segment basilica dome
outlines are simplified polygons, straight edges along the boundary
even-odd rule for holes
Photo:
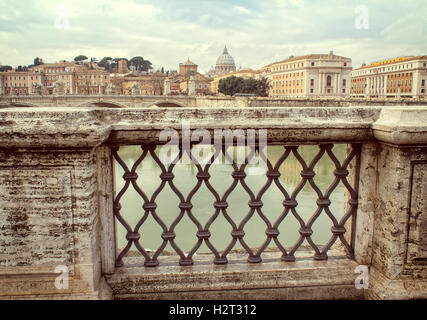
[[[218,58],[216,62],[215,71],[218,74],[236,71],[235,63],[233,58],[228,52],[227,48],[225,46],[223,52]]]
[[[233,58],[228,52],[227,48],[225,46],[222,55],[219,56],[216,62],[216,65],[231,65],[235,66],[235,63]]]

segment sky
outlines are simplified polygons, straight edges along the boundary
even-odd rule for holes
[[[45,63],[72,59],[80,54],[101,59],[106,56],[131,58],[138,55],[151,61],[154,67],[177,71],[179,63],[189,59],[199,65],[199,71],[206,72],[213,66],[226,44],[238,68],[257,68],[289,57],[315,53],[328,53],[332,50],[335,54],[351,58],[355,69],[364,62],[368,63],[398,56],[427,55],[427,0],[421,0],[257,0],[158,0],[154,1],[132,0],[72,0],[68,1],[48,0],[0,0],[0,64],[15,66],[32,64],[35,57],[42,57]]]

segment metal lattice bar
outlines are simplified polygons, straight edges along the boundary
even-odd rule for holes
[[[249,146],[250,150],[243,163],[239,166],[229,154],[227,148],[216,146],[210,161],[203,167],[191,153],[191,149],[186,149],[179,145],[179,153],[167,169],[155,152],[156,145],[141,145],[142,153],[130,169],[119,156],[117,147],[112,149],[113,157],[124,171],[124,185],[115,197],[113,207],[114,217],[125,227],[127,244],[118,255],[116,259],[116,266],[123,266],[123,258],[129,251],[133,243],[145,260],[144,266],[158,266],[158,258],[169,243],[179,257],[179,265],[193,265],[193,256],[204,242],[214,256],[213,263],[224,264],[228,262],[227,257],[238,241],[248,255],[248,263],[258,263],[262,261],[261,255],[272,241],[282,253],[282,261],[294,261],[296,252],[305,240],[314,251],[314,260],[324,260],[328,258],[327,252],[339,238],[346,250],[348,257],[354,258],[354,231],[357,207],[361,144],[351,144],[351,151],[342,164],[332,152],[333,144],[320,144],[318,152],[308,165],[298,151],[299,146],[283,146],[284,150],[274,167],[260,146]],[[185,198],[174,183],[173,170],[177,161],[182,159],[185,152],[197,169],[197,183]],[[161,182],[150,198],[144,192],[137,183],[138,175],[135,170],[144,160],[149,154],[161,170],[160,178]],[[221,197],[210,182],[209,168],[221,154],[233,168],[232,176],[233,181]],[[169,228],[156,212],[157,207],[156,199],[167,184],[179,199],[179,213]],[[121,207],[120,200],[131,185],[143,201],[142,216],[134,228],[129,225],[120,213]],[[245,168],[257,152],[267,167],[267,180],[256,196],[245,182],[246,175]],[[150,215],[162,229],[162,245],[151,255],[141,246],[139,230]],[[302,167],[300,183],[290,195],[279,179],[281,175],[279,168],[292,153]],[[203,184],[216,200],[211,204],[214,211],[203,227],[192,211],[193,207],[192,200]],[[227,199],[239,183],[249,196],[248,212],[238,225],[227,211],[229,204]],[[186,215],[197,228],[196,242],[186,256],[176,242],[175,228]],[[283,197],[283,211],[275,221],[270,221],[262,211],[263,204],[262,197],[274,182]],[[266,239],[255,253],[246,242],[244,228],[256,213],[266,225]],[[231,227],[231,241],[221,254],[210,240],[211,234],[210,227],[221,214]],[[317,209],[306,223],[298,212],[297,196],[308,182],[317,195]],[[324,156],[329,157],[335,166],[334,180],[323,194],[314,181],[316,164]],[[292,214],[300,225],[299,238],[293,246],[287,250],[279,240],[279,227],[286,217]],[[329,208],[331,195],[339,183],[343,184],[350,196],[348,209],[339,222]],[[323,212],[327,215],[333,224],[329,241],[320,249],[311,238],[313,233],[312,226]],[[349,163],[355,158],[355,173],[352,187],[347,179]],[[347,231],[345,225],[351,219],[351,238],[350,243],[343,237]]]

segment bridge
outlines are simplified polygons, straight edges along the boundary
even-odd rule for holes
[[[426,208],[427,172],[427,107],[402,105],[382,107],[364,104],[342,108],[333,104],[324,107],[307,105],[289,107],[288,102],[271,99],[248,100],[258,106],[247,106],[243,100],[229,98],[75,96],[71,97],[1,97],[0,120],[0,299],[272,299],[427,299],[427,212]],[[194,242],[207,244],[213,253],[206,256],[182,251],[173,227],[163,223],[156,213],[160,204],[143,194],[136,169],[145,156],[151,156],[161,167],[160,186],[169,185],[178,195],[181,191],[173,184],[188,177],[174,176],[172,169],[155,156],[154,150],[161,142],[160,136],[165,128],[184,137],[183,121],[190,122],[192,133],[232,129],[247,135],[251,129],[265,130],[268,144],[282,147],[283,154],[276,164],[292,155],[301,165],[299,190],[276,199],[284,210],[282,214],[298,220],[295,231],[300,239],[289,247],[280,245],[280,224],[288,224],[287,216],[273,225],[263,214],[262,192],[258,195],[252,194],[244,209],[248,214],[242,224],[256,217],[256,229],[266,242],[278,244],[275,251],[266,251],[266,244],[254,249],[246,245],[245,229],[228,221],[227,208],[234,200],[218,196],[212,203],[212,212],[227,220],[221,236],[229,238],[232,244],[222,252],[214,251],[215,241],[208,226],[195,225]],[[313,203],[317,209],[311,220],[301,218],[296,193],[308,183],[319,193]],[[316,162],[325,155],[333,165],[330,191],[315,189]],[[156,252],[143,248],[145,233],[138,231],[140,224],[147,222],[149,216],[154,227],[164,226],[158,237],[162,244]],[[132,213],[140,219],[136,227],[123,214],[128,187],[140,195],[139,211]],[[338,182],[346,186],[344,212],[338,217],[327,210],[334,200],[330,192]],[[322,230],[330,241],[320,247],[314,242],[312,225],[319,214],[329,220],[329,227]],[[266,181],[265,190],[271,185],[280,188],[280,170],[267,156],[268,169],[262,179]],[[196,221],[192,212],[193,200],[181,196],[176,213]],[[118,147],[139,145],[138,159],[133,165],[121,156]],[[196,184],[207,186],[215,171],[197,164]],[[235,186],[245,186],[246,170],[235,166],[229,177]],[[308,144],[318,149],[310,164],[299,156],[299,146]],[[347,151],[344,161],[338,161],[333,152],[334,144],[346,144]],[[124,246],[118,247],[116,225],[125,225]],[[168,243],[177,251],[172,255],[159,255]],[[203,102],[222,101],[224,107],[199,106]],[[236,242],[243,244],[243,252],[230,250]],[[169,103],[178,107],[149,107]],[[121,169],[118,180],[113,173]],[[214,195],[218,191],[209,186]]]
[[[260,108],[267,107],[339,107],[360,106],[415,105],[427,105],[427,99],[373,99],[351,98],[288,98],[256,97],[223,97],[201,96],[161,96],[139,95],[68,95],[60,96],[50,95],[48,96],[0,96],[0,108],[9,106],[24,107],[86,107],[91,106],[113,108],[134,108],[165,107],[169,108],[173,107],[200,108],[251,107]]]

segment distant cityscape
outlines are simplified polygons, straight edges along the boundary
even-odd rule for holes
[[[235,61],[225,45],[214,66],[205,74],[199,73],[197,63],[191,61],[189,57],[174,70],[154,70],[151,66],[151,62],[140,57],[130,59],[105,57],[99,62],[94,58],[89,59],[81,54],[72,61],[63,61],[48,63],[37,57],[32,65],[25,67],[0,66],[0,95],[6,96],[51,95],[222,95],[219,89],[220,81],[232,76],[259,80],[265,78],[269,82],[268,96],[281,98],[318,97],[403,98],[426,98],[427,55],[417,56],[405,56],[363,64],[360,68],[353,69],[351,58],[337,55],[332,51],[324,54],[312,54],[287,58],[267,65],[257,70],[246,68],[236,69]]]

